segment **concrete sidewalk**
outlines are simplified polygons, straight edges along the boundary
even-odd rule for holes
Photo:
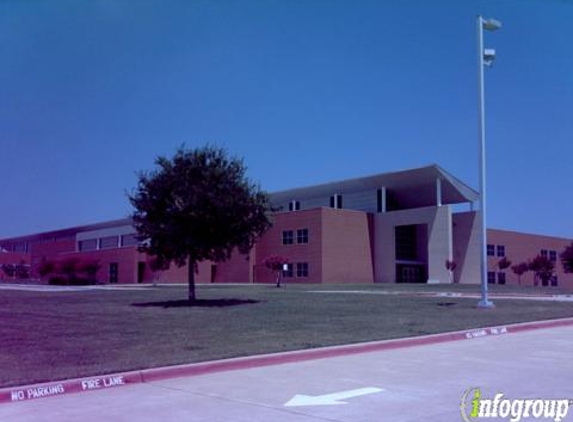
[[[461,421],[460,404],[464,391],[471,387],[481,387],[483,396],[491,397],[500,391],[510,398],[573,398],[573,327],[561,327],[499,336],[490,336],[469,340],[374,352],[338,357],[164,380],[117,388],[0,405],[0,420],[15,422],[50,421],[219,421],[223,422],[258,421],[342,421],[346,422],[371,421]],[[284,406],[298,395],[321,397],[325,395],[343,396],[342,403],[296,406]],[[573,412],[564,420],[573,420]]]
[[[319,294],[338,294],[371,295],[383,295],[400,296],[423,297],[448,298],[475,299],[478,300],[482,297],[479,293],[455,292],[441,292],[401,291],[371,290],[309,290],[308,293]],[[488,293],[490,298],[496,300],[521,300],[573,302],[573,294],[534,294],[512,293]]]

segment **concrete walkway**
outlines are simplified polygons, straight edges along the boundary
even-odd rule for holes
[[[434,292],[412,291],[397,291],[375,290],[310,290],[309,293],[318,294],[332,294],[377,295],[407,296],[416,297],[456,298],[474,299],[478,300],[482,297],[477,293],[455,292]],[[573,294],[533,294],[511,293],[504,294],[502,293],[490,293],[489,297],[496,300],[500,299],[505,300],[523,300],[546,301],[573,302]]]
[[[342,422],[461,421],[460,404],[464,391],[471,387],[481,387],[483,397],[491,398],[499,391],[509,398],[573,398],[573,327],[561,327],[512,334],[353,355],[165,380],[79,394],[73,394],[0,405],[0,421],[20,422],[53,421],[147,421],[296,422],[337,421]],[[573,410],[564,420],[573,420]],[[510,420],[490,418],[485,420]]]

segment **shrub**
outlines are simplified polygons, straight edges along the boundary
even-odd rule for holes
[[[505,257],[503,257],[503,258],[499,260],[497,265],[498,265],[499,270],[504,270],[510,267],[512,263],[513,262]]]
[[[67,279],[64,277],[58,276],[54,276],[56,277],[51,277],[48,282],[49,285],[67,285],[69,284]]]
[[[40,264],[38,266],[37,271],[41,278],[43,278],[55,272],[56,268],[56,264],[51,261],[47,261],[46,262],[45,257]]]
[[[268,257],[263,260],[263,264],[268,268],[275,274],[276,280],[276,286],[281,288],[281,277],[283,269],[284,264],[289,264],[289,259],[283,256],[279,255],[273,255]]]
[[[521,284],[521,279],[522,275],[528,271],[529,271],[529,264],[526,262],[522,262],[520,263],[515,265],[511,267],[512,271],[518,276],[518,284]]]
[[[101,267],[98,260],[88,260],[90,261],[85,261],[78,263],[77,267],[77,271],[86,275],[86,279],[90,281],[90,284],[96,284],[96,277],[97,273]]]
[[[573,273],[573,242],[568,246],[566,247],[560,255],[560,256],[564,270],[567,273]]]
[[[450,281],[451,283],[455,283],[454,276],[454,272],[457,267],[457,263],[456,262],[452,260],[446,259],[445,262],[445,266],[449,273],[450,277]]]
[[[530,260],[528,264],[529,270],[533,271],[535,275],[535,279],[534,284],[536,285],[538,284],[537,279],[541,280],[543,286],[547,286],[554,274],[555,263],[544,256],[538,254],[534,259]]]

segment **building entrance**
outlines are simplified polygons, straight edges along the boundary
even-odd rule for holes
[[[410,264],[398,264],[396,271],[397,279],[397,283],[426,283],[426,270],[424,265]]]

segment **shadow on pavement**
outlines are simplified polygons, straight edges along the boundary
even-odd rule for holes
[[[156,302],[134,303],[131,306],[140,307],[151,307],[174,308],[201,307],[227,307],[260,303],[259,301],[250,299],[237,299],[231,298],[229,299],[199,299],[194,301],[184,300],[177,300]]]

